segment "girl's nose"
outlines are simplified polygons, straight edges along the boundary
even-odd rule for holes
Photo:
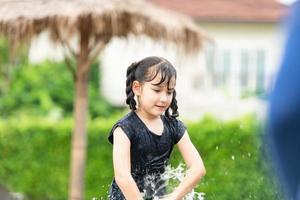
[[[162,93],[160,97],[160,101],[162,102],[166,102],[167,100],[167,94],[163,93]]]

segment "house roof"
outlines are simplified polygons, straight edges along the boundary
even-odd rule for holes
[[[288,7],[284,5],[275,0],[148,0],[163,7],[179,12],[186,14],[192,17],[196,20],[201,21],[215,21],[246,22],[276,22],[280,20],[285,14]]]

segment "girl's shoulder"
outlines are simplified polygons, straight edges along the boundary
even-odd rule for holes
[[[113,134],[116,128],[119,127],[121,128],[128,137],[131,140],[133,137],[132,131],[133,129],[132,125],[134,121],[134,117],[132,113],[133,112],[130,112],[116,122],[111,129],[109,133],[109,134],[108,138],[109,142],[113,143]]]
[[[120,124],[121,123],[123,124],[126,123],[124,124],[128,123],[126,124],[134,122],[134,120],[135,120],[133,111],[132,111],[128,113],[116,122],[116,124]]]
[[[163,118],[165,122],[167,127],[168,127],[172,137],[174,145],[175,144],[177,144],[184,134],[187,128],[186,127],[182,121],[176,118],[171,118],[164,116],[163,117]]]
[[[179,119],[171,117],[166,117],[168,116],[163,115],[164,122],[169,125],[173,127],[183,126],[185,127],[184,123]]]
[[[121,127],[123,130],[124,131],[133,131],[134,128],[135,130],[136,119],[133,112],[132,111],[128,113],[116,122],[113,126],[112,131],[117,127]]]

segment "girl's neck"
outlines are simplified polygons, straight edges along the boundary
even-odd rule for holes
[[[140,110],[139,108],[135,111],[138,116],[145,121],[150,121],[148,122],[154,121],[161,118],[159,117],[161,116],[157,116],[151,115],[150,114],[146,112],[141,109]]]
[[[140,110],[135,110],[137,111],[133,111],[144,124],[147,128],[149,130],[153,133],[160,136],[162,135],[164,128],[163,122],[161,118],[161,116],[155,116],[151,115],[151,116],[147,113]]]

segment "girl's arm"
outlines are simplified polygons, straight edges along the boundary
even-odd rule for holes
[[[180,152],[183,157],[188,168],[187,173],[184,179],[174,191],[167,197],[162,199],[163,200],[180,200],[195,187],[201,178],[205,175],[206,171],[202,160],[197,150],[193,144],[192,143],[187,132],[188,131],[186,131],[183,136],[177,144]]]
[[[134,180],[131,175],[130,153],[130,141],[123,131],[120,127],[118,127],[114,130],[113,137],[113,164],[114,168],[115,180],[117,184],[121,190],[127,200],[141,200],[143,199],[139,190]]]

